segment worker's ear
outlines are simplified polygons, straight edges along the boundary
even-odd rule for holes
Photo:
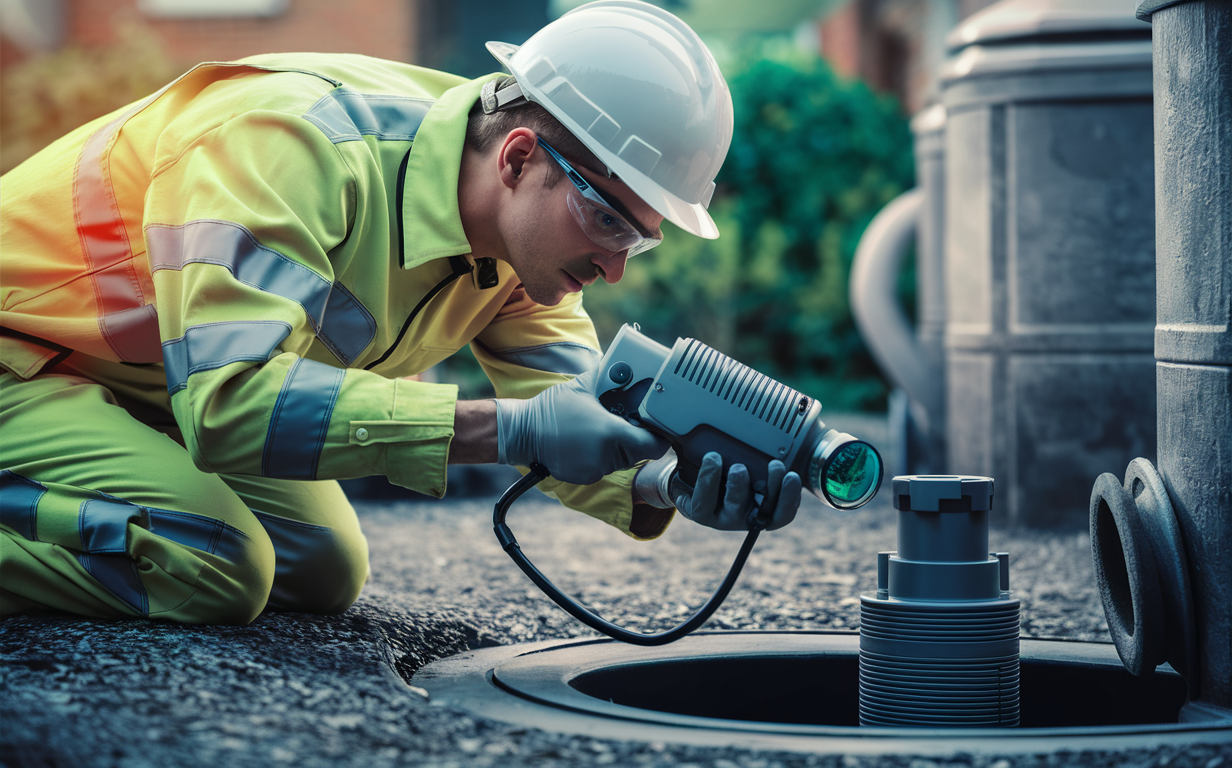
[[[525,127],[519,127],[512,130],[507,134],[498,150],[497,158],[499,175],[503,184],[510,188],[516,187],[524,177],[532,154],[537,149],[537,136],[533,130]]]

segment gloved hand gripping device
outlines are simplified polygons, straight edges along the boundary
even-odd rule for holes
[[[655,634],[632,633],[601,618],[559,591],[524,555],[504,519],[511,503],[551,473],[538,463],[497,501],[494,513],[494,530],[505,551],[552,600],[581,622],[613,638],[638,645],[657,645],[672,642],[702,625],[725,599],[777,502],[778,487],[766,487],[768,463],[775,458],[800,475],[804,486],[831,506],[843,510],[856,509],[872,499],[881,483],[882,463],[878,453],[869,443],[827,427],[820,418],[822,404],[692,339],[678,339],[670,349],[641,334],[635,326],[624,325],[601,360],[596,396],[607,410],[668,439],[677,455],[677,478],[691,488],[696,482],[703,455],[714,450],[721,454],[726,468],[738,463],[747,466],[754,489],[766,488],[747,518],[748,534],[731,568],[713,597],[690,618],[671,630]]]

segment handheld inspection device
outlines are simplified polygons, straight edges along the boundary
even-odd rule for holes
[[[677,478],[692,488],[705,453],[719,451],[726,466],[745,464],[755,488],[764,486],[768,463],[775,458],[800,475],[804,487],[837,510],[855,510],[875,496],[882,478],[882,458],[870,443],[826,427],[821,418],[821,403],[693,339],[679,338],[671,349],[641,334],[636,326],[623,325],[601,361],[595,395],[609,411],[668,439],[677,455]],[[671,630],[654,634],[631,632],[606,621],[562,593],[523,554],[505,520],[509,506],[528,489],[550,475],[549,469],[537,464],[499,499],[494,512],[494,529],[503,548],[546,595],[581,622],[613,638],[638,645],[659,645],[677,640],[703,624],[725,599],[777,502],[778,488],[768,488],[748,517],[748,533],[732,567],[712,598],[690,618]]]

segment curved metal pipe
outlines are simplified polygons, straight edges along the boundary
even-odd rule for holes
[[[905,390],[913,403],[912,415],[928,432],[942,427],[928,423],[930,414],[939,413],[942,395],[941,374],[929,361],[895,295],[895,288],[902,261],[914,239],[920,217],[924,209],[924,192],[918,188],[907,191],[888,204],[873,218],[858,245],[851,272],[849,294],[854,319],[874,358],[895,384]]]

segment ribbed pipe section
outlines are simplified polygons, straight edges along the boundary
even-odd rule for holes
[[[993,501],[993,479],[974,476],[914,475],[893,478],[893,504],[898,511],[898,550],[878,553],[878,592],[861,596],[859,715],[861,725],[903,727],[1017,727],[1020,719],[1019,672],[1020,603],[1009,594],[1009,554],[988,552],[988,517]]]
[[[965,610],[953,610],[953,604],[941,603],[933,605],[863,596],[861,608],[860,693],[860,719],[861,725],[966,727],[1015,726],[1019,723],[1019,604],[1017,599],[964,605]]]

